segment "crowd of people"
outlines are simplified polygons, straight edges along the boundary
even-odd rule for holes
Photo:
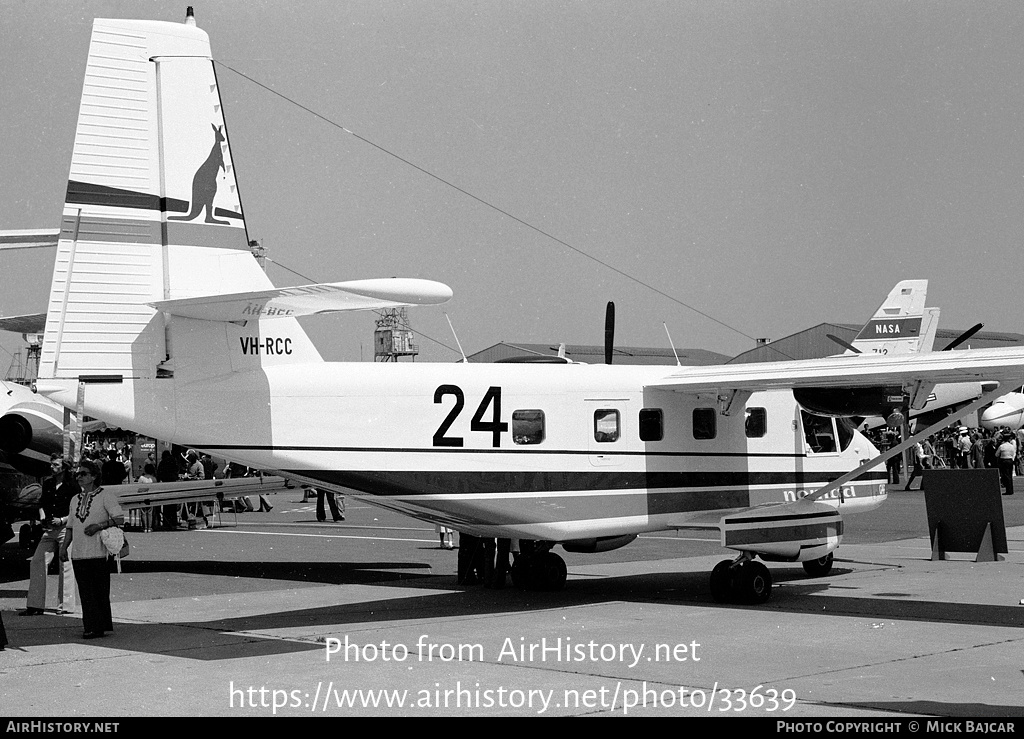
[[[1013,478],[1024,474],[1024,430],[971,428],[958,424],[954,424],[913,445],[910,456],[911,467],[904,490],[909,490],[925,469],[999,469],[1000,483],[1004,495],[1014,495]],[[882,427],[873,431],[865,429],[865,433],[880,451],[885,451],[900,443],[901,437],[897,430],[887,427]],[[886,461],[889,474],[889,484],[901,484],[902,466],[901,454]]]

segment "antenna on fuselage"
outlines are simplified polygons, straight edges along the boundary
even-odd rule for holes
[[[677,363],[677,366],[681,366],[680,360],[669,331],[665,322],[662,323],[664,328]]]
[[[458,347],[464,363],[468,363],[468,359],[464,352],[461,344],[456,333],[453,325],[447,313],[444,313],[446,320],[447,320]]]

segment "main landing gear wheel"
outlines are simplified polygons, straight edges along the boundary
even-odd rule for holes
[[[762,563],[749,559],[736,562],[725,560],[716,565],[711,574],[710,585],[713,598],[716,602],[725,603],[729,602],[751,604],[761,604],[767,601],[771,596],[772,579],[769,569]]]
[[[761,604],[766,602],[771,596],[772,579],[769,569],[762,563],[751,560],[740,563],[737,569],[739,571],[735,580],[735,590],[740,601],[751,604]]]
[[[511,574],[514,585],[529,590],[557,591],[563,588],[567,578],[567,568],[563,559],[553,552],[547,551],[520,555],[513,564]]]
[[[813,560],[806,561],[802,563],[804,569],[807,574],[812,577],[821,577],[826,575],[831,571],[833,564],[833,553],[829,552],[826,556]]]
[[[723,560],[716,565],[711,572],[710,581],[710,587],[712,595],[715,601],[721,603],[726,603],[730,601],[732,597],[733,585],[733,562],[729,560]]]

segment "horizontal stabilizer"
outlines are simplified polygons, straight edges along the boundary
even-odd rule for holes
[[[447,285],[429,280],[398,278],[383,278],[311,285],[149,302],[152,307],[172,315],[202,320],[234,322],[262,319],[294,317],[339,311],[354,311],[418,305],[434,305],[446,302],[452,297],[452,291]]]

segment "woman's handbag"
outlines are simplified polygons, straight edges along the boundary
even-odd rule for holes
[[[111,526],[99,532],[100,539],[107,552],[117,560],[117,569],[120,574],[120,559],[129,555],[130,551],[129,545],[122,529],[116,526]]]

